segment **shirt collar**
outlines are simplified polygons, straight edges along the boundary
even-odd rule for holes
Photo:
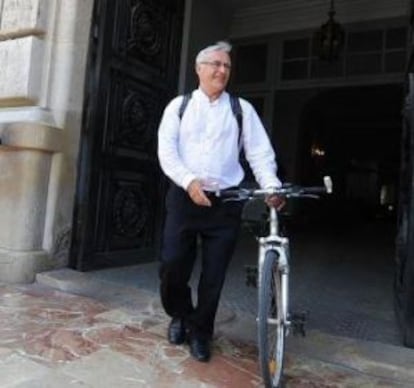
[[[195,92],[194,94],[197,99],[204,103],[209,104],[215,105],[220,103],[226,99],[227,99],[228,93],[225,91],[219,96],[220,97],[213,102],[210,102],[209,98],[200,87]]]

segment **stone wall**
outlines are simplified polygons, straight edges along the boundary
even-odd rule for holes
[[[44,41],[46,14],[46,9],[42,8],[43,3],[39,0],[3,0],[1,5],[0,22],[0,62],[2,65],[0,68],[0,101],[2,101],[2,106],[9,104],[15,105],[16,101],[20,100],[20,104],[35,103],[39,98],[39,81],[41,77],[44,46]]]
[[[67,265],[75,188],[76,167],[83,105],[83,89],[93,0],[0,0],[0,122],[0,281],[15,282],[31,282],[37,272]]]

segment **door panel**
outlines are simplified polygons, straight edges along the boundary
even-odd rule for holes
[[[127,0],[123,1],[97,0],[94,11],[91,35],[89,69],[87,74],[85,115],[82,134],[78,184],[75,208],[75,218],[71,257],[73,267],[84,270],[95,268],[128,264],[154,259],[158,249],[163,197],[163,181],[156,154],[157,128],[164,106],[176,91],[183,7],[182,0],[166,1]]]

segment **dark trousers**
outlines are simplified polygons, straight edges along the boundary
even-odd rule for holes
[[[160,288],[162,305],[169,316],[183,318],[192,334],[204,338],[211,338],[214,330],[214,322],[227,268],[233,254],[239,229],[242,206],[240,202],[223,202],[211,194],[212,207],[202,207],[193,203],[186,191],[176,186],[171,184],[166,200],[166,216],[161,255],[160,276],[161,284]],[[201,242],[201,271],[197,293],[197,305],[193,305],[191,294],[191,289],[188,285],[197,255],[197,241],[199,237]]]

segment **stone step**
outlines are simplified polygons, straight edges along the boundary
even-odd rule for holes
[[[390,386],[399,386],[414,387],[414,350],[408,348],[376,342],[350,338],[330,335],[316,330],[310,330],[305,337],[289,337],[287,343],[287,352],[290,358],[299,358],[306,361],[315,362],[340,368],[353,373],[372,377],[383,381]]]

